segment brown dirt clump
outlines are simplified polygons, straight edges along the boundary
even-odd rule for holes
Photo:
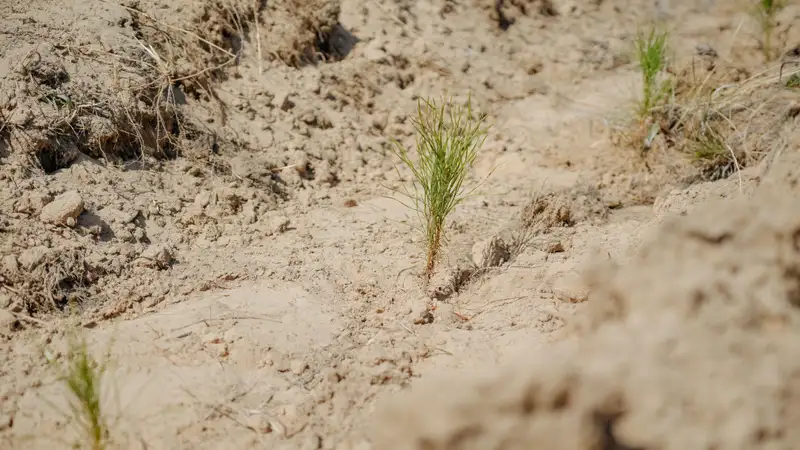
[[[332,39],[337,28],[340,11],[339,1],[325,0],[303,1],[269,2],[262,16],[265,20],[264,44],[274,56],[288,64],[295,66],[304,63],[312,63],[329,58],[335,58],[342,56]]]
[[[793,448],[800,437],[794,425],[800,416],[800,364],[794,356],[799,352],[800,316],[800,209],[793,200],[763,191],[754,198],[711,205],[686,217],[668,221],[657,236],[628,266],[617,271],[590,295],[580,340],[564,341],[521,364],[481,378],[426,385],[387,409],[377,426],[376,449],[527,449],[534,445],[550,449],[578,449]]]
[[[581,185],[573,188],[564,189],[535,196],[523,209],[521,216],[521,225],[525,228],[532,228],[540,232],[545,232],[554,227],[570,227],[580,222],[589,221],[601,222],[608,218],[609,208],[604,202],[599,191],[592,186]]]

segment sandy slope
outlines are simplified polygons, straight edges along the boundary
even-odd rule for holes
[[[673,27],[675,53],[691,55],[698,43],[717,47],[745,66],[758,67],[757,53],[742,15],[727,2],[507,1],[501,15],[514,23],[502,31],[494,1],[274,1],[258,12],[247,2],[60,3],[39,0],[2,7],[2,133],[0,314],[0,440],[5,448],[63,448],[76,439],[76,425],[62,415],[67,397],[40,351],[64,352],[67,301],[74,299],[86,334],[96,352],[112,348],[106,400],[118,448],[434,449],[541,448],[553,449],[796,448],[797,349],[798,230],[796,132],[762,163],[726,180],[698,184],[689,160],[676,153],[653,154],[646,165],[635,152],[615,146],[605,126],[629,106],[639,80],[626,52],[639,22],[658,15]],[[435,301],[419,279],[422,252],[411,214],[391,196],[406,181],[395,172],[390,137],[413,143],[411,117],[418,96],[438,95],[446,89],[462,100],[468,91],[494,126],[472,178],[492,177],[453,216],[443,271],[434,283],[447,297]],[[497,236],[509,242],[521,234],[524,222],[532,239],[500,267],[485,268],[467,284],[448,290],[447,272],[471,259],[473,245]],[[142,42],[172,61],[174,77],[228,63],[210,84],[175,84],[182,106],[160,101],[157,68]],[[82,202],[74,222],[52,223],[43,209],[69,206],[62,194],[76,190]],[[781,16],[788,24],[800,11],[792,5]],[[173,129],[181,146],[167,145]],[[789,28],[783,42],[797,38]],[[713,209],[705,201],[723,198]],[[689,218],[671,219],[693,209]]]

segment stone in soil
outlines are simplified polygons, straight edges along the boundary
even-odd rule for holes
[[[39,218],[45,223],[74,226],[78,216],[84,211],[84,203],[82,198],[77,191],[68,191],[58,196],[51,202],[43,207]]]

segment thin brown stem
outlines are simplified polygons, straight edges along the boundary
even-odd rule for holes
[[[431,245],[428,250],[428,254],[426,268],[426,276],[428,280],[432,277],[435,267],[436,261],[438,257],[439,252],[441,243],[441,237],[442,231],[439,226],[435,231],[434,237]]]

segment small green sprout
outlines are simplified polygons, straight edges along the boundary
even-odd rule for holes
[[[752,13],[760,25],[762,33],[761,47],[766,61],[769,61],[776,57],[773,40],[774,32],[778,24],[777,15],[782,8],[785,7],[785,0],[758,0],[758,1]]]
[[[647,117],[663,98],[668,87],[668,83],[664,83],[658,78],[666,67],[667,31],[657,31],[654,26],[647,34],[643,33],[638,34],[635,41],[636,55],[642,75],[643,89],[639,112],[641,118]]]
[[[73,418],[79,425],[85,440],[86,447],[91,450],[105,450],[108,444],[109,430],[101,404],[101,384],[107,368],[107,364],[100,364],[91,354],[85,340],[70,336],[65,365],[62,367],[49,352],[44,353],[47,360],[56,369],[70,394],[69,407]]]

